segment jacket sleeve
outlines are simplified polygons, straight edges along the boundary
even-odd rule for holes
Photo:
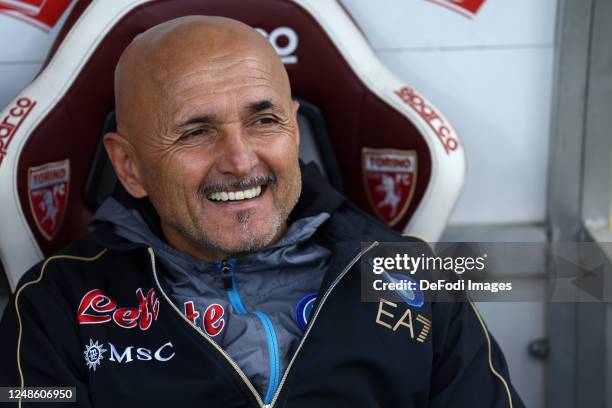
[[[75,311],[70,310],[68,303],[61,295],[61,290],[42,276],[42,266],[38,265],[26,274],[20,283],[16,292],[9,301],[0,325],[0,386],[11,387],[76,387],[76,403],[46,403],[42,402],[32,403],[22,402],[21,407],[80,407],[87,408],[91,407],[88,389],[77,361],[78,354],[82,354],[75,322]],[[11,406],[20,406],[17,402]]]
[[[442,302],[432,304],[434,323],[433,345],[434,349],[433,372],[430,407],[435,408],[451,407],[456,408],[468,407],[499,408],[518,408],[524,405],[511,383],[508,369],[502,352],[489,332],[476,307],[471,300],[464,302]]]

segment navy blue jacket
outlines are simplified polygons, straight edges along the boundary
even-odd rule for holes
[[[88,236],[34,267],[24,275],[0,325],[0,386],[77,386],[77,404],[67,402],[66,407],[263,407],[262,398],[238,367],[218,345],[192,324],[170,300],[160,277],[164,270],[152,249],[128,242],[115,235],[111,228],[100,227]],[[334,253],[332,265],[324,278],[304,336],[280,382],[279,388],[269,406],[293,408],[320,407],[433,407],[523,407],[522,402],[512,386],[502,353],[471,302],[427,302],[419,307],[383,299],[377,302],[361,302],[360,258],[365,254],[361,243],[408,240],[362,212],[306,167],[301,198],[291,216],[293,220],[324,211],[333,215],[318,231],[320,241]]]

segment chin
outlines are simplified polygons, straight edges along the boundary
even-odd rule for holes
[[[229,238],[229,240],[219,240],[217,236],[207,241],[217,252],[226,254],[228,256],[238,255],[252,252],[260,250],[272,244],[277,236],[278,229],[271,229],[268,223],[267,228],[255,231],[256,228],[246,228],[242,226],[235,228],[225,229],[224,238]]]

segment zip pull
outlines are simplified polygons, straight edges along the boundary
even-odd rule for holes
[[[247,310],[242,303],[234,278],[234,271],[236,264],[236,259],[226,259],[228,260],[216,261],[215,264],[221,273],[222,281],[230,302],[233,307],[238,314],[248,314]]]
[[[233,290],[233,261],[231,264],[228,260],[224,259],[219,263],[218,261],[218,267],[220,267],[221,275],[225,290],[229,291]]]

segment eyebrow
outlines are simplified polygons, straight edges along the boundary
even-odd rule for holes
[[[190,125],[196,124],[211,123],[213,122],[213,116],[209,115],[206,115],[202,116],[196,116],[189,118],[183,122],[178,125],[178,129],[182,128],[187,127]]]
[[[275,108],[275,105],[269,100],[262,100],[250,104],[246,107],[250,113],[256,113],[273,108]]]

